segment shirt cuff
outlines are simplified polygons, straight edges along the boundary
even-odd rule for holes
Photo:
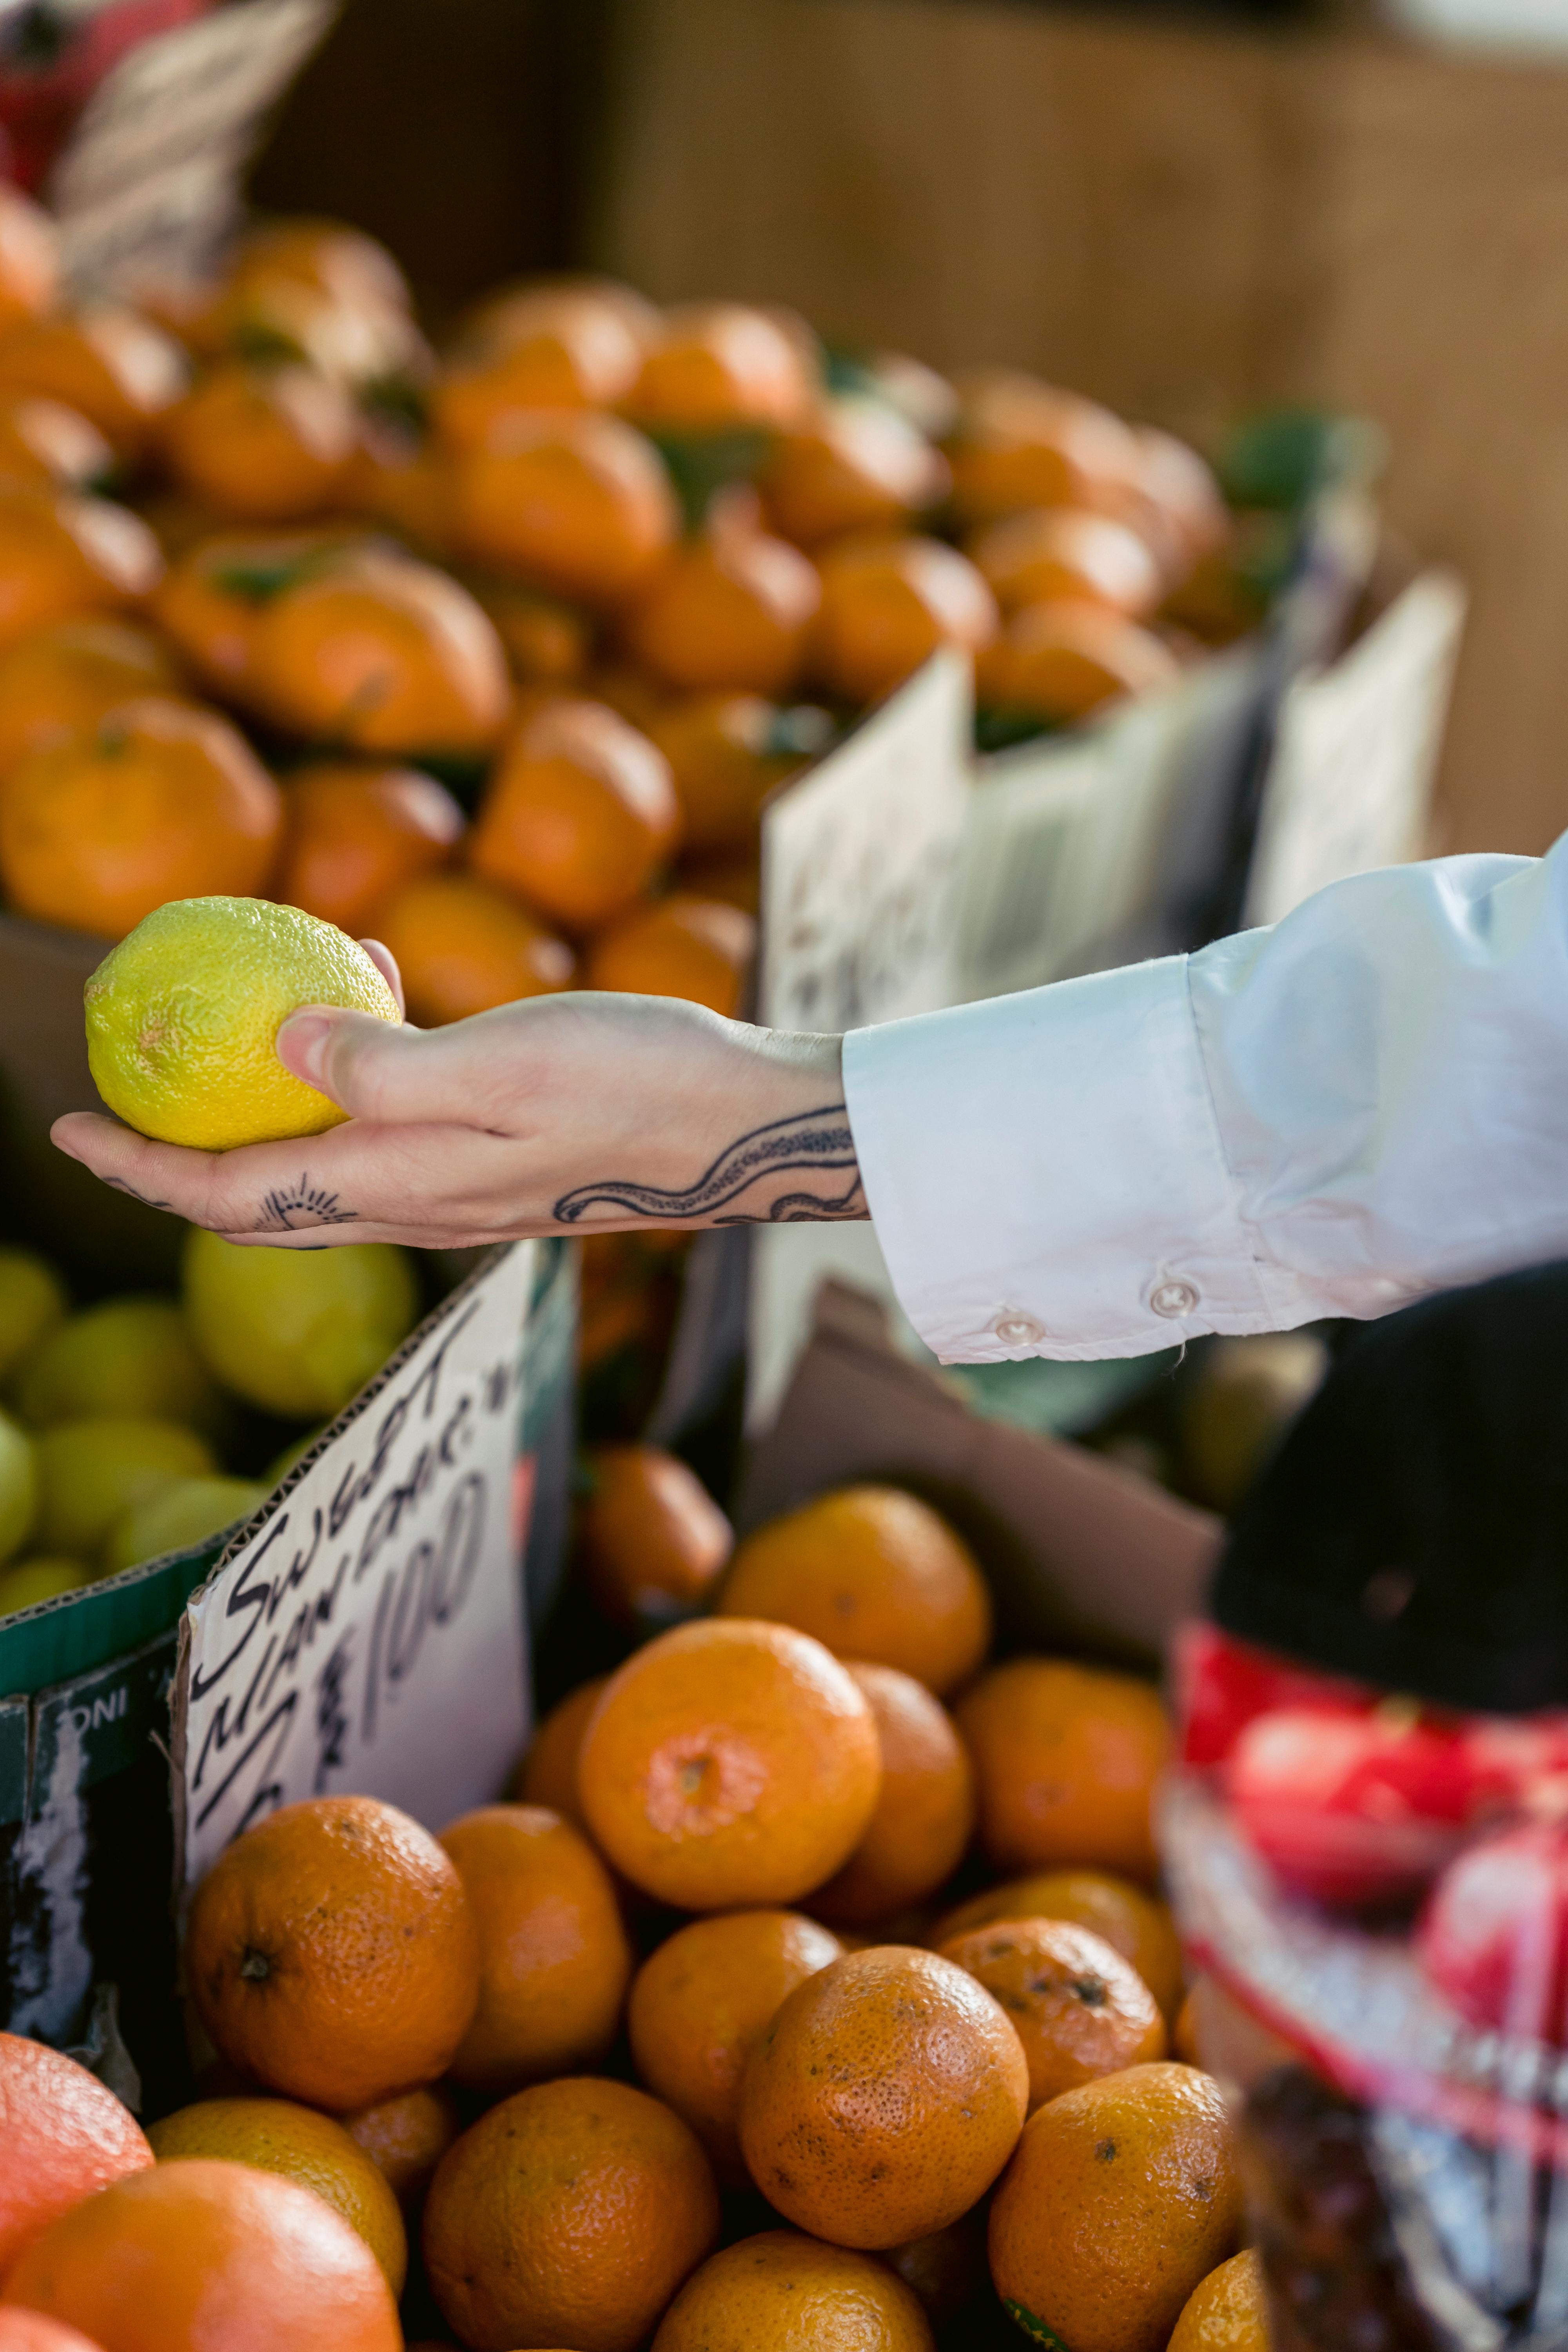
[[[1265,1299],[1221,1144],[1189,995],[1187,959],[1173,958],[850,1033],[843,1042],[846,1098],[872,1219],[900,1302],[924,1342],[945,1362],[1103,1359],[1147,1354],[1205,1333],[1253,1331],[1310,1318],[1311,1304]]]

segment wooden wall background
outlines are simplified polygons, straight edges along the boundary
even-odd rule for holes
[[[1298,397],[1345,403],[1384,421],[1394,438],[1389,514],[1418,551],[1457,564],[1476,598],[1441,787],[1446,846],[1538,851],[1568,824],[1568,69],[1426,51],[1358,32],[1250,36],[1007,6],[994,0],[619,0],[611,107],[592,251],[664,298],[721,293],[795,303],[829,333],[907,346],[942,365],[1000,360],[1039,368],[1123,408],[1202,436],[1253,404]]]

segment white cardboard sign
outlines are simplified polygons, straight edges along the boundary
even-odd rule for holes
[[[182,1629],[174,1704],[176,1831],[187,1895],[225,1846],[255,1820],[292,1801],[322,1793],[372,1794],[396,1804],[432,1828],[495,1794],[527,1736],[528,1706],[519,1470],[521,1339],[532,1276],[533,1244],[518,1244],[486,1263],[431,1316],[233,1548],[189,1604]]]

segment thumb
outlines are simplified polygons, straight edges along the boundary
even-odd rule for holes
[[[463,1121],[460,1092],[439,1037],[355,1010],[306,1006],[291,1015],[279,1026],[274,1045],[279,1058],[292,1074],[325,1095],[353,1118],[385,1124]]]

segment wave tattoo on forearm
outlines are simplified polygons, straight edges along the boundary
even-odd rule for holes
[[[839,1103],[758,1127],[731,1143],[689,1189],[665,1191],[628,1180],[609,1179],[577,1188],[557,1200],[552,1213],[558,1223],[575,1224],[593,1208],[609,1208],[664,1223],[700,1219],[720,1225],[862,1219],[867,1214],[855,1147],[844,1103]],[[795,1175],[825,1180],[840,1177],[843,1184],[804,1182],[776,1195],[765,1209],[739,1206],[754,1187]]]

